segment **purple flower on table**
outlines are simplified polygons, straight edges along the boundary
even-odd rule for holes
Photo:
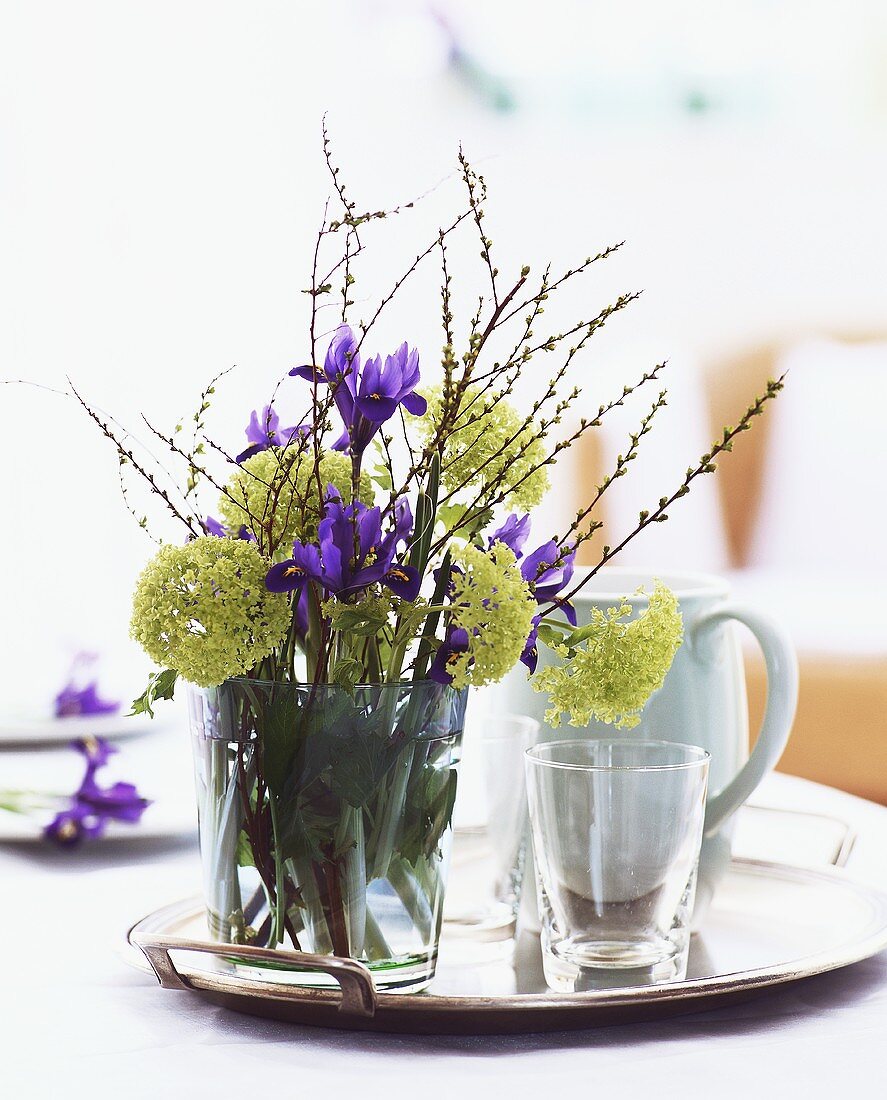
[[[524,579],[530,586],[538,604],[554,602],[559,594],[569,583],[573,575],[575,564],[575,550],[569,545],[562,547],[554,540],[550,540],[521,560],[521,572]],[[568,601],[558,605],[571,625],[575,626],[577,621],[575,609]]]
[[[108,787],[99,786],[95,778],[98,770],[106,765],[111,755],[117,750],[102,738],[89,738],[72,742],[72,747],[86,757],[86,770],[80,785],[70,798],[68,806],[57,814],[44,830],[44,835],[59,844],[66,846],[74,845],[83,838],[101,836],[110,820],[135,824],[139,822],[150,801],[140,796],[132,783],[118,782]]]
[[[450,667],[453,662],[469,649],[469,637],[467,631],[463,628],[457,627],[449,629],[445,638],[439,647],[428,671],[428,676],[430,680],[447,685],[451,683],[453,678]]]
[[[497,542],[501,542],[510,548],[519,559],[522,555],[523,548],[530,534],[531,518],[529,514],[521,516],[512,512],[504,522],[490,537],[488,543],[489,549]]]
[[[310,365],[293,368],[289,373],[317,383],[329,384],[332,388],[333,398],[345,426],[343,434],[333,445],[334,449],[362,454],[383,423],[390,419],[401,405],[413,415],[423,415],[428,403],[415,391],[420,380],[418,351],[403,343],[398,350],[383,361],[379,354],[362,364],[354,333],[348,325],[340,325],[333,337],[325,358],[322,371]]]
[[[253,410],[245,433],[249,446],[237,456],[236,461],[239,465],[252,456],[273,446],[286,446],[295,435],[303,434],[311,430],[307,424],[281,429],[279,416],[272,406],[265,406],[260,417],[257,411]]]
[[[78,687],[72,682],[65,686],[55,699],[55,717],[62,718],[85,716],[95,716],[113,714],[119,711],[121,705],[119,701],[104,700],[99,695],[96,681],[92,681],[82,688]]]
[[[370,507],[360,502],[344,505],[337,491],[330,484],[324,516],[318,527],[318,545],[294,542],[292,559],[272,566],[266,578],[266,585],[272,592],[300,591],[308,581],[315,580],[326,590],[341,595],[353,594],[377,583],[383,584],[398,596],[412,603],[417,598],[421,584],[421,576],[414,567],[394,560],[400,543],[405,542],[412,532],[413,520],[407,499],[401,498],[395,505],[393,527],[382,535],[382,514],[379,507]]]

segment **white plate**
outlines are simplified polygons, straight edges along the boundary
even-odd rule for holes
[[[13,747],[18,748],[35,745],[64,744],[77,739],[89,736],[115,740],[136,736],[162,727],[165,723],[144,715],[130,716],[123,714],[91,716],[76,716],[60,718],[7,717],[0,719],[0,747]]]
[[[147,806],[138,824],[109,822],[103,836],[96,838],[86,838],[77,846],[86,849],[98,843],[134,840],[143,841],[193,837],[197,835],[196,811],[157,802]],[[44,839],[43,830],[53,816],[51,812],[42,817],[15,813],[0,809],[0,843],[28,843],[43,842],[50,846],[53,842]]]

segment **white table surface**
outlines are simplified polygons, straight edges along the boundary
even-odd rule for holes
[[[266,1022],[210,1006],[191,993],[160,990],[152,978],[130,968],[121,957],[125,928],[152,908],[200,891],[198,856],[193,838],[160,842],[115,841],[63,852],[40,845],[0,844],[0,1095],[31,1100],[54,1098],[222,1097],[243,1100],[355,1096],[428,1098],[604,1096],[709,1097],[880,1096],[887,1045],[887,954],[729,1008],[666,1021],[559,1034],[494,1037],[409,1037],[331,1031]],[[859,830],[847,872],[887,890],[887,809],[796,779],[774,775],[757,792],[756,802],[833,814]],[[190,795],[186,738],[176,730],[151,735],[125,746],[119,770],[185,812]],[[0,753],[0,786],[22,777],[23,757]],[[61,766],[58,753],[32,753],[27,767],[48,775]],[[749,823],[744,832],[744,853],[764,842]]]

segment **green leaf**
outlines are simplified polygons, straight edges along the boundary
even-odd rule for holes
[[[291,768],[298,741],[298,733],[302,718],[300,703],[296,693],[285,691],[270,701],[259,726],[262,732],[263,758],[264,775],[270,789],[276,794],[280,794]]]
[[[363,665],[354,658],[345,657],[336,661],[331,670],[330,681],[346,688],[353,688],[361,679],[363,675]]]
[[[377,484],[382,488],[390,492],[393,488],[393,484],[390,472],[385,466],[377,466],[369,474],[371,480]]]
[[[173,698],[178,673],[174,670],[167,669],[150,675],[147,687],[143,693],[132,702],[132,708],[129,716],[146,714],[153,719],[154,715],[153,704],[159,700],[169,700]]]
[[[333,629],[364,637],[376,635],[387,623],[388,619],[387,607],[384,611],[369,608],[364,604],[357,604],[352,606],[338,607],[331,623]]]
[[[236,860],[239,867],[255,866],[255,859],[251,844],[245,831],[241,830],[238,838],[236,850]]]
[[[550,647],[557,645],[563,644],[567,635],[572,634],[572,628],[565,624],[565,629],[563,630],[548,624],[540,624],[537,629],[538,640]]]

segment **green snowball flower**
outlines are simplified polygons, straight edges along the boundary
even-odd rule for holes
[[[497,542],[488,553],[470,544],[454,552],[453,560],[460,570],[453,573],[451,626],[465,629],[469,639],[468,650],[454,657],[446,670],[452,675],[454,687],[481,686],[500,681],[519,660],[531,628],[537,604],[517,565],[514,552],[503,543]]]
[[[131,635],[159,667],[176,670],[184,679],[202,687],[218,685],[228,678],[248,672],[284,640],[292,618],[287,596],[269,592],[264,585],[268,564],[253,544],[245,541],[207,536],[192,540],[184,546],[164,545],[141,573],[134,592]]]
[[[263,551],[272,556],[281,548],[288,549],[295,537],[307,542],[315,539],[322,512],[321,492],[325,494],[327,485],[332,483],[346,502],[351,499],[352,469],[350,456],[334,451],[322,452],[319,464],[320,492],[314,470],[314,449],[292,445],[284,448],[271,447],[254,455],[242,463],[228,483],[218,505],[222,521],[230,531],[237,532],[243,524],[256,536]],[[373,500],[372,482],[368,474],[361,473],[359,498],[366,503]]]
[[[645,609],[636,619],[625,621],[631,613],[631,605],[624,600],[619,608],[593,609],[591,623],[572,634],[567,643],[551,646],[564,660],[563,664],[542,669],[532,678],[535,691],[549,693],[550,708],[545,715],[545,721],[556,729],[565,713],[571,726],[584,727],[594,718],[629,730],[640,722],[640,713],[652,693],[661,686],[683,639],[683,625],[676,596],[658,581]]]
[[[493,495],[505,490],[504,501],[517,510],[527,511],[540,503],[549,487],[547,468],[538,464],[545,462],[548,453],[543,440],[534,438],[532,427],[522,427],[524,419],[506,399],[497,400],[493,392],[480,396],[480,387],[469,387],[463,399],[457,426],[447,437],[443,454],[441,482],[449,493],[462,486],[476,496],[489,486]],[[443,392],[437,387],[426,393],[428,408],[421,422],[426,442],[434,436],[440,422]]]

